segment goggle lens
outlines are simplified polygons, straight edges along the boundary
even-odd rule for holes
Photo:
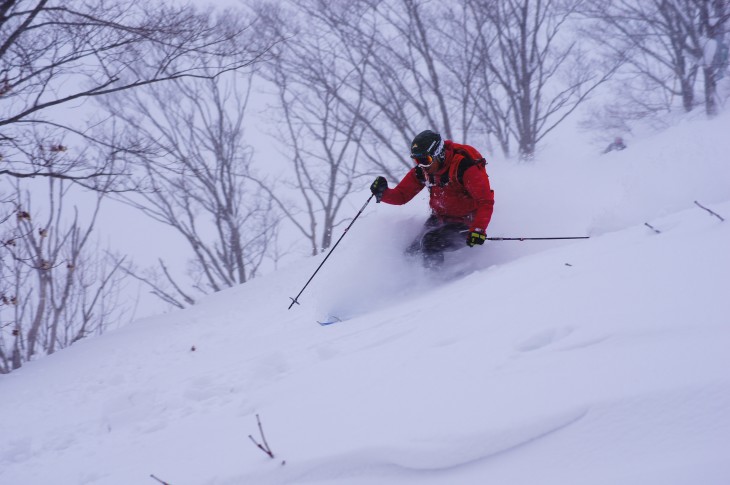
[[[419,165],[424,166],[430,166],[433,162],[433,157],[429,155],[420,155],[418,156],[412,156],[413,160]]]

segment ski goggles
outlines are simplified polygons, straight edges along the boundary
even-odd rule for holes
[[[426,168],[430,167],[434,161],[434,158],[430,155],[412,155],[411,157],[417,165]]]

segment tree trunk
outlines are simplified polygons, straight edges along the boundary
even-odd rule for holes
[[[685,112],[689,112],[693,109],[694,105],[694,93],[692,84],[688,78],[682,78],[680,82],[681,82],[681,88],[683,108]]]
[[[46,315],[46,308],[48,293],[48,286],[47,279],[40,269],[41,273],[39,276],[38,295],[38,303],[36,309],[36,313],[27,336],[27,341],[26,360],[30,361],[35,352],[39,334],[43,321]]]
[[[705,104],[706,114],[710,117],[715,117],[718,113],[716,91],[717,93],[717,85],[715,77],[714,66],[706,66],[703,68],[704,80]]]

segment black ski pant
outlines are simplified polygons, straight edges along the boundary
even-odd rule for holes
[[[422,255],[424,267],[435,269],[441,266],[444,260],[444,251],[454,251],[465,247],[469,226],[463,223],[457,222],[444,222],[435,216],[431,216],[425,223],[423,229],[419,235],[406,250],[406,255]]]

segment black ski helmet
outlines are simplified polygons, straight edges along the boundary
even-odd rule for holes
[[[434,160],[443,161],[444,155],[444,144],[440,134],[429,130],[425,130],[418,134],[413,140],[411,144],[411,157],[420,164],[425,165],[429,165]]]

